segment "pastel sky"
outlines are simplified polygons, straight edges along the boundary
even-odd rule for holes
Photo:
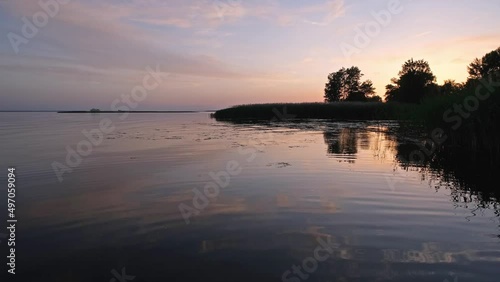
[[[465,80],[467,76],[467,64],[500,46],[500,1],[480,0],[401,0],[396,13],[389,10],[390,3],[398,0],[252,0],[112,0],[61,0],[54,13],[35,35],[18,44],[18,53],[13,49],[12,34],[23,36],[23,16],[33,23],[33,16],[43,10],[37,0],[0,0],[0,110],[72,110],[96,108],[109,110],[112,102],[141,83],[147,66],[155,68],[158,64],[164,81],[136,108],[142,110],[201,110],[218,109],[237,104],[272,102],[306,102],[322,101],[327,75],[341,67],[358,66],[369,80],[374,82],[378,95],[383,96],[386,84],[396,76],[404,61],[411,58],[427,60],[440,83],[446,79]],[[367,43],[362,46],[355,43],[355,37],[371,23],[372,30]],[[390,20],[376,24],[375,13],[390,13]],[[361,47],[350,56],[342,51],[342,46]],[[39,0],[43,3],[57,0]]]

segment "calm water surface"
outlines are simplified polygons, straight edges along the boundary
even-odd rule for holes
[[[183,281],[409,281],[500,281],[500,225],[497,199],[471,191],[452,175],[443,176],[440,170],[398,162],[405,140],[411,139],[395,122],[340,122],[312,121],[305,123],[234,124],[210,119],[207,113],[185,114],[132,114],[122,121],[116,115],[96,114],[0,113],[0,158],[4,172],[0,177],[5,185],[7,166],[15,166],[17,170],[17,224],[16,277],[23,281],[132,281],[136,282]],[[67,146],[75,149],[78,142],[85,139],[82,130],[97,129],[102,118],[110,118],[116,128],[76,167],[59,181],[52,167],[52,162],[66,163]],[[215,197],[195,196],[194,188],[201,192],[206,185],[223,186]],[[1,237],[2,274],[6,272],[6,241]],[[315,259],[315,250],[323,244],[319,242],[329,242],[330,250],[321,252],[322,261]],[[181,204],[193,213],[187,225],[179,209]],[[228,165],[234,173],[228,178],[220,177],[219,185],[214,183],[213,175],[227,175]],[[7,214],[6,200],[0,202],[2,226]],[[119,280],[115,274],[126,272],[126,279]],[[6,199],[6,189],[2,189],[1,199]],[[200,209],[194,211],[193,198]]]

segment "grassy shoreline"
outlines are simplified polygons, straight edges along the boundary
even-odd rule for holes
[[[286,103],[241,105],[217,111],[211,116],[218,120],[236,121],[253,120],[265,120],[269,121],[321,119],[338,120],[382,120],[409,121],[421,123],[432,138],[432,131],[439,130],[447,139],[443,144],[437,144],[442,149],[455,152],[455,154],[473,156],[479,154],[484,155],[493,166],[500,166],[500,88],[492,89],[487,99],[477,99],[477,87],[470,87],[455,95],[440,96],[426,99],[420,104],[408,104],[393,102],[384,103],[380,102],[345,102],[323,103]],[[477,107],[472,107],[471,103],[474,99],[478,100]]]
[[[333,103],[277,103],[240,105],[216,111],[212,116],[219,120],[249,120],[294,119],[329,119],[352,120],[392,120],[409,119],[412,117],[404,114],[417,106],[415,105],[395,103],[367,102],[337,102]]]

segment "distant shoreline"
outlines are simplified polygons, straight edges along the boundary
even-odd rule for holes
[[[292,119],[296,120],[319,119],[363,120],[400,120],[405,119],[402,112],[409,112],[418,106],[414,105],[407,105],[394,102],[387,103],[377,102],[345,102],[325,103],[318,102],[314,103],[283,103],[255,104],[241,105],[216,111],[213,115],[217,120],[277,120]]]
[[[36,110],[32,111],[28,110],[21,110],[17,111],[0,111],[0,113],[209,113],[216,112],[216,110],[191,111],[138,111],[101,111],[97,112],[89,111],[68,111],[46,110]]]
[[[97,114],[101,113],[110,114],[132,113],[196,113],[209,112],[213,112],[211,111],[97,111],[99,112],[91,111],[57,111],[57,113],[93,113]]]

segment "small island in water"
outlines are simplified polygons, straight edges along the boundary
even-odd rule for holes
[[[201,112],[199,111],[102,111],[98,109],[92,109],[88,111],[59,111],[56,113],[102,113],[106,114],[113,113],[192,113]]]

